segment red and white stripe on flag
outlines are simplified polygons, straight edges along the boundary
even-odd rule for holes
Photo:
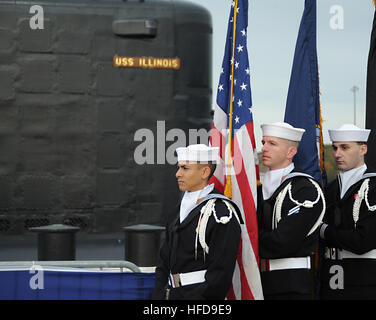
[[[232,142],[232,161],[231,166],[232,198],[239,208],[242,214],[242,218],[243,222],[239,250],[234,273],[232,287],[228,295],[228,299],[244,300],[263,299],[263,295],[259,270],[258,247],[258,234],[256,210],[257,200],[257,174],[258,167],[256,163],[257,156],[253,131],[253,122],[248,122],[235,132]],[[212,179],[217,189],[223,192],[226,184],[226,171],[225,160],[228,159],[228,140],[227,115],[220,107],[216,107],[214,115],[214,120],[211,133],[210,144],[213,146],[219,146],[221,162],[218,166]]]

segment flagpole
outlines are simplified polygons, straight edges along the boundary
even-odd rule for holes
[[[324,144],[322,130],[322,125],[323,121],[322,114],[321,98],[320,81],[320,73],[318,69],[318,80],[319,100],[319,106],[318,104],[319,112],[319,123],[318,127],[319,131],[319,149],[318,147],[319,153],[319,164],[322,179],[321,180],[321,184],[322,188],[324,188],[326,183],[326,178],[323,177],[324,173]]]
[[[354,86],[349,90],[353,92],[354,96],[354,125],[356,125],[356,91],[360,90],[358,89],[360,88],[354,85]]]
[[[230,102],[229,125],[229,132],[228,153],[226,169],[226,184],[225,188],[224,195],[231,199],[232,198],[232,194],[231,171],[231,155],[232,133],[232,127],[233,105],[233,97],[234,75],[234,67],[235,63],[234,59],[235,53],[235,44],[236,30],[237,10],[238,0],[235,0],[234,11],[233,32],[233,36],[232,59],[232,64],[231,87]]]

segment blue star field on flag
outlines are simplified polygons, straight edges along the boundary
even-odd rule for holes
[[[239,0],[237,9],[234,60],[232,59],[233,47],[234,10],[235,2],[232,2],[232,6],[229,19],[229,24],[225,48],[225,52],[220,77],[217,94],[217,103],[227,114],[229,120],[230,108],[231,82],[233,81],[233,130],[238,129],[245,124],[253,120],[252,115],[252,106],[250,82],[250,72],[247,48],[248,5],[248,0]],[[232,63],[234,63],[234,80],[232,77]]]

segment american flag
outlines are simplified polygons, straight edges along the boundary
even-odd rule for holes
[[[210,141],[211,146],[219,146],[221,161],[216,170],[211,182],[214,182],[216,187],[235,202],[241,210],[243,221],[241,241],[231,289],[228,295],[228,299],[246,300],[263,299],[262,289],[258,264],[258,235],[256,211],[258,170],[256,149],[254,135],[250,81],[250,72],[247,48],[248,0],[234,0],[231,5],[224,57],[217,92],[217,104],[215,109]],[[226,182],[232,183],[226,189]]]

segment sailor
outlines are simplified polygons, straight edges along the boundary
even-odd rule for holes
[[[332,142],[333,154],[339,173],[336,179],[329,184],[325,193],[327,204],[327,211],[324,218],[324,222],[320,230],[320,237],[325,240],[325,255],[321,273],[321,299],[376,299],[376,173],[368,168],[364,161],[364,157],[367,151],[367,141],[370,133],[370,129],[361,129],[351,124],[345,124],[336,130],[329,130],[329,135]]]
[[[305,130],[294,127],[286,123],[277,122],[270,124],[261,125],[263,137],[262,144],[262,162],[268,169],[264,177],[264,182],[258,193],[259,246],[261,277],[265,300],[290,299],[312,299],[314,290],[311,259],[318,243],[319,229],[325,210],[325,200],[320,185],[309,175],[294,167],[293,158],[297,152],[299,143]]]
[[[214,172],[219,158],[218,153],[219,148],[199,144],[177,149],[178,161],[178,169],[176,175],[179,189],[185,192],[179,207],[169,218],[166,229],[166,239],[160,251],[160,256],[156,271],[155,288],[153,292],[153,299],[168,299],[172,300],[185,299],[204,299],[215,300],[224,299],[231,286],[240,239],[241,230],[240,223],[241,215],[236,205],[214,188],[214,184],[208,185],[208,181]]]

